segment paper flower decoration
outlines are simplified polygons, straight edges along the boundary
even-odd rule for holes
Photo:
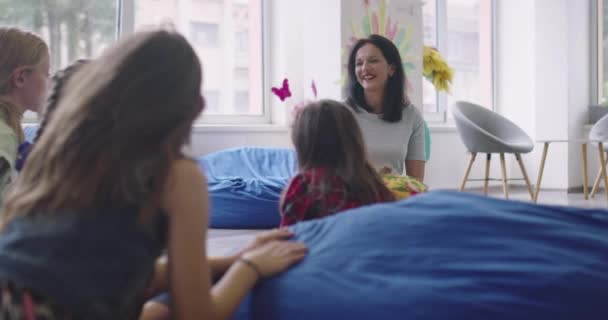
[[[365,16],[359,21],[351,21],[351,30],[353,35],[348,42],[344,45],[342,54],[344,62],[341,83],[346,84],[347,68],[346,62],[349,54],[355,44],[359,39],[367,37],[374,33],[385,37],[392,41],[398,49],[402,59],[402,67],[407,75],[414,70],[416,61],[420,61],[416,56],[412,47],[413,28],[406,26],[400,26],[396,18],[389,15],[386,0],[378,0],[374,9],[369,0],[364,0]],[[412,86],[406,78],[406,87],[408,91],[412,89]]]
[[[444,91],[450,94],[450,88],[453,78],[453,70],[448,65],[436,49],[428,46],[424,46],[423,51],[423,74],[425,78],[431,82],[438,91]]]

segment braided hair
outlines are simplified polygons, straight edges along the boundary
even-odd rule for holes
[[[63,94],[63,89],[71,77],[84,65],[90,61],[86,59],[79,59],[66,68],[55,73],[52,78],[53,84],[50,94],[47,100],[47,104],[38,130],[32,144],[34,144],[38,141],[42,134],[57,106],[60,99]]]
[[[52,78],[53,82],[53,86],[50,94],[47,100],[47,104],[40,124],[32,143],[25,141],[19,145],[17,158],[15,164],[15,168],[17,171],[21,171],[30,152],[34,145],[40,138],[43,133],[63,94],[63,89],[70,78],[85,64],[90,60],[81,59],[66,68],[55,73]]]

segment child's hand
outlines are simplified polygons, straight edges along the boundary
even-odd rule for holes
[[[237,258],[241,256],[247,252],[254,250],[272,241],[285,240],[289,239],[294,235],[289,229],[285,228],[281,228],[279,229],[275,229],[265,232],[258,234],[252,242],[251,242],[237,254]]]
[[[306,255],[308,251],[307,246],[303,243],[288,241],[281,241],[273,240],[255,249],[248,251],[240,258],[252,264],[260,277],[267,277],[272,276],[285,270],[293,264],[302,260]]]

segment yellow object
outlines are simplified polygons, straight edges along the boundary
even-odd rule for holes
[[[444,91],[450,94],[450,88],[453,78],[453,69],[448,66],[448,65],[437,50],[428,46],[424,46],[423,51],[423,74],[434,86],[439,91]]]
[[[416,179],[412,177],[390,174],[382,175],[382,179],[387,187],[394,195],[397,200],[402,200],[410,197],[410,196],[428,191],[428,187],[421,182]]]

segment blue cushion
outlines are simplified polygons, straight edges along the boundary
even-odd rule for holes
[[[420,195],[401,202],[363,207],[323,219],[300,223],[293,227],[297,239],[309,245],[309,254],[303,262],[284,273],[259,284],[237,314],[242,319],[336,319],[415,319],[419,320],[458,319],[608,319],[608,214],[605,210],[569,208],[508,201],[455,192],[439,191]]]
[[[225,150],[207,155],[199,159],[199,164],[207,175],[211,205],[211,214],[210,227],[215,228],[230,228],[249,229],[277,227],[280,223],[279,208],[279,199],[282,191],[297,169],[296,153],[291,149],[269,148],[245,147]]]

